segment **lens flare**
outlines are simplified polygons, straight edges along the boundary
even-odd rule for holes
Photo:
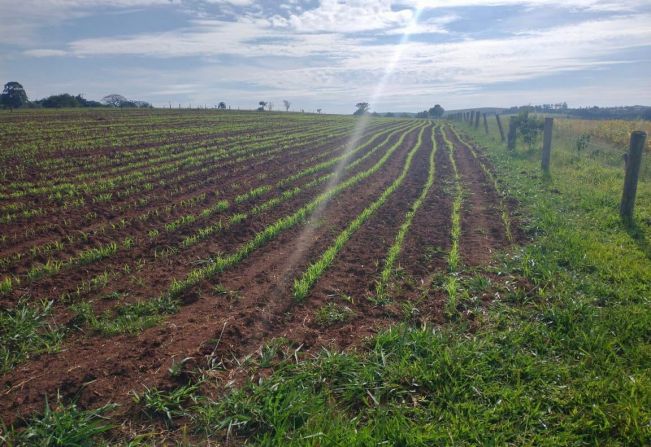
[[[374,88],[370,98],[369,104],[375,104],[384,96],[386,85],[393,74],[401,59],[410,36],[416,29],[423,7],[419,6],[413,10],[412,16],[392,54],[385,68],[382,76]],[[330,200],[321,203],[312,213],[298,238],[296,248],[288,259],[280,276],[281,280],[286,280],[292,269],[305,255],[315,242],[315,233],[320,223],[323,213]],[[344,168],[348,161],[348,156],[358,144],[367,127],[370,120],[369,116],[366,114],[358,117],[350,139],[346,143],[342,157],[335,167],[334,173],[326,185],[324,190],[328,190],[337,186],[339,182]]]

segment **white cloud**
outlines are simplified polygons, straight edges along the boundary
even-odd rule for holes
[[[331,103],[369,97],[400,49],[401,57],[387,83],[381,103],[391,105],[418,104],[430,97],[470,98],[490,85],[534,79],[553,74],[567,74],[582,70],[595,70],[630,60],[620,55],[623,51],[651,46],[651,16],[645,4],[636,1],[568,0],[562,4],[549,0],[451,0],[447,1],[387,0],[323,0],[314,8],[300,12],[292,0],[282,14],[269,17],[243,14],[235,21],[203,19],[190,22],[188,26],[164,32],[76,39],[62,49],[33,48],[23,52],[26,56],[39,57],[70,55],[89,58],[128,55],[140,57],[144,68],[150,58],[199,57],[203,59],[181,59],[177,69],[143,70],[144,82],[135,77],[133,67],[116,77],[156,98],[183,96],[195,102],[231,95],[243,101],[270,99],[277,102],[284,96]],[[533,29],[504,37],[482,38],[463,37],[449,31],[449,25],[461,17],[453,14],[437,15],[437,8],[515,5],[608,11],[617,10],[616,14],[600,14],[601,20],[573,19],[574,23],[542,29]],[[399,35],[408,31],[412,34],[429,34],[428,38],[408,41],[401,46],[385,43],[388,35]],[[101,4],[119,7],[166,3],[168,0],[105,0]],[[81,11],[92,2],[80,0],[42,0],[49,5],[60,4],[72,11]],[[412,25],[416,5],[429,9],[426,20]],[[208,0],[215,4],[254,5],[253,0]],[[228,56],[229,64],[213,62]],[[624,15],[631,8],[636,14]]]
[[[67,55],[66,51],[54,49],[33,49],[31,50],[27,50],[22,53],[26,55],[34,57],[58,57]]]

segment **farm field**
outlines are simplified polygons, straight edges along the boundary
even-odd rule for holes
[[[143,390],[168,389],[198,368],[212,370],[212,392],[248,380],[241,365],[279,340],[292,349],[297,361],[324,348],[338,350],[359,346],[370,336],[407,316],[423,323],[443,323],[457,308],[458,271],[490,264],[495,254],[510,247],[520,236],[512,202],[501,195],[491,165],[479,149],[467,143],[450,124],[423,120],[372,119],[359,131],[354,130],[359,121],[349,117],[285,114],[161,110],[149,111],[36,112],[3,114],[0,122],[3,169],[0,180],[0,278],[3,315],[0,414],[7,425],[42,411],[46,402],[73,402],[85,409],[118,403],[116,420],[133,413]]]

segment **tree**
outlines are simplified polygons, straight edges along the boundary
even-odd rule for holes
[[[318,108],[317,111],[318,114],[321,114],[322,110],[321,108]]]
[[[359,116],[363,115],[367,113],[369,108],[369,104],[365,102],[361,102],[354,105],[358,109],[352,114],[355,116]]]
[[[145,101],[127,101],[131,103],[132,103],[134,107],[139,108],[153,108],[153,106],[149,103]]]
[[[257,111],[264,111],[266,106],[267,106],[267,102],[263,101],[259,101],[259,108],[258,106]]]
[[[63,94],[53,95],[40,101],[41,105],[45,108],[73,108],[80,107],[80,104],[76,97],[66,93]]]
[[[4,89],[0,97],[0,103],[3,107],[8,108],[11,110],[24,106],[28,103],[28,98],[25,90],[21,84],[14,81],[12,81],[5,84]]]
[[[291,103],[287,100],[283,100],[283,104],[286,110],[286,112],[288,112],[291,105]]]
[[[111,94],[102,98],[101,102],[109,106],[114,107],[128,107],[130,102],[124,96],[117,94]]]
[[[225,102],[222,101],[221,103],[220,101],[217,108],[221,110],[225,110],[226,109],[226,105]]]
[[[529,110],[523,109],[518,115],[515,120],[517,130],[521,133],[524,142],[529,148],[529,150],[533,150],[544,127],[544,121],[542,118],[538,118],[529,114]]]
[[[443,116],[444,112],[444,111],[443,107],[438,104],[437,103],[434,107],[430,108],[428,112],[431,117],[435,118],[439,118]]]

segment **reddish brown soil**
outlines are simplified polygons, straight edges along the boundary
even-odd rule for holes
[[[460,248],[461,257],[465,265],[474,266],[489,263],[496,251],[505,248],[508,243],[504,224],[501,217],[500,197],[467,146],[460,143],[451,131],[447,131],[447,137],[455,145],[455,158],[463,186],[463,191]]]
[[[443,295],[434,290],[423,305],[421,295],[429,293],[432,276],[446,271],[446,258],[450,245],[450,227],[452,172],[444,144],[437,135],[436,175],[434,184],[412,224],[399,259],[404,276],[391,304],[376,306],[369,299],[387,250],[411,205],[422,190],[427,177],[429,151],[433,145],[429,126],[405,181],[376,213],[355,233],[304,302],[298,304],[292,296],[293,279],[300,275],[309,263],[317,259],[347,225],[388,187],[402,170],[408,151],[415,146],[419,128],[409,131],[402,145],[378,172],[331,200],[314,219],[283,232],[232,269],[192,289],[184,298],[182,307],[158,326],[136,335],[105,336],[71,331],[60,352],[31,359],[1,378],[4,390],[0,392],[0,416],[6,424],[42,408],[45,396],[52,398],[58,393],[89,408],[109,402],[121,403],[120,414],[129,413],[133,401],[128,393],[146,386],[170,386],[168,369],[174,360],[193,357],[192,366],[205,367],[207,361],[223,363],[223,379],[240,381],[237,367],[239,359],[258,350],[262,344],[276,337],[287,337],[305,353],[323,346],[342,348],[358,345],[363,338],[405,317],[402,304],[408,301],[421,307],[421,320],[439,321]],[[139,243],[126,259],[108,259],[50,280],[43,280],[23,290],[38,297],[60,290],[106,269],[117,270],[125,263],[133,264],[141,258],[145,265],[137,274],[142,283],[129,283],[125,277],[100,292],[128,291],[126,301],[157,296],[166,291],[172,278],[182,278],[197,265],[193,262],[219,252],[231,252],[267,225],[303,206],[324,188],[303,192],[285,203],[165,260],[153,257],[153,248],[178,243],[180,237],[206,224],[205,220],[194,223],[178,234],[167,235],[155,244]],[[467,147],[455,141],[456,157],[466,195],[463,206],[461,252],[466,265],[477,265],[491,261],[488,254],[507,246],[499,212],[496,208],[499,199]],[[301,159],[279,158],[276,162],[259,164],[233,174],[230,181],[247,182],[247,188],[284,177]],[[314,319],[316,311],[328,301],[351,307],[355,315],[350,321],[323,328]],[[397,136],[343,178],[371,167],[396,140]],[[140,239],[151,226],[149,222],[128,231]],[[99,311],[114,305],[93,297],[87,297]],[[230,292],[224,293],[214,290],[217,283]],[[255,180],[260,172],[269,175],[262,181]],[[302,178],[298,186],[319,175]],[[221,196],[232,199],[234,192]],[[260,203],[265,197],[245,205]],[[67,315],[62,306],[60,318]]]

